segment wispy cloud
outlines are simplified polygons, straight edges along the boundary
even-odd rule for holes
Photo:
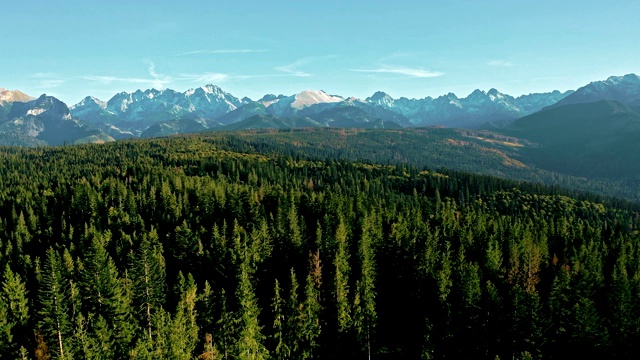
[[[40,72],[42,73],[36,73],[31,75],[32,78],[37,79],[37,83],[34,87],[41,89],[49,89],[58,87],[68,80],[54,73],[46,73]]]
[[[423,68],[417,67],[408,67],[386,66],[382,66],[377,68],[371,69],[351,69],[350,71],[356,72],[371,73],[381,73],[398,74],[412,77],[423,78],[427,78],[436,77],[444,75],[444,73],[435,71],[431,71]]]
[[[98,82],[105,85],[115,83],[138,84],[145,84],[148,86],[159,89],[165,88],[167,84],[171,83],[174,81],[173,77],[158,73],[153,62],[150,62],[148,66],[148,73],[151,78],[137,77],[122,77],[98,75],[87,75],[79,77],[80,79],[90,81]]]
[[[196,83],[220,83],[230,79],[231,78],[235,77],[235,75],[228,74],[222,73],[207,72],[200,74],[181,74],[178,78],[178,80],[183,80],[190,81]]]
[[[54,73],[50,73],[40,72],[39,73],[35,73],[30,76],[33,78],[61,78],[58,74]]]
[[[180,53],[175,55],[178,56],[196,55],[205,54],[227,54],[250,53],[262,53],[267,52],[270,50],[262,49],[219,49],[217,50],[197,50]]]
[[[285,66],[281,66],[274,68],[277,71],[279,71],[291,76],[302,77],[308,77],[312,76],[312,74],[299,70],[296,69],[289,65]]]
[[[60,86],[61,85],[67,81],[60,79],[42,79],[36,87],[36,88],[45,89],[55,88]]]
[[[161,89],[165,87],[165,83],[169,83],[172,81],[171,77],[161,74],[157,73],[155,70],[155,66],[153,62],[150,62],[149,65],[148,69],[149,75],[153,77],[154,81],[153,82],[153,86],[157,88]]]
[[[513,63],[511,61],[505,60],[492,60],[487,62],[487,65],[491,66],[502,67],[509,67],[513,66]]]
[[[324,56],[320,56],[303,58],[295,61],[295,62],[286,65],[275,67],[274,70],[284,73],[283,75],[287,76],[306,77],[312,76],[313,74],[302,70],[299,68],[305,65],[316,62],[336,58],[336,55],[328,55]]]
[[[103,84],[110,84],[116,82],[128,83],[137,84],[151,84],[155,82],[155,79],[140,78],[132,77],[121,77],[109,76],[91,75],[81,76],[81,79],[99,82]]]

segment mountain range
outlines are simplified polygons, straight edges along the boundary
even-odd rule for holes
[[[640,105],[640,78],[635,73],[622,76],[613,76],[603,81],[595,81],[574,91],[537,93],[515,97],[502,93],[495,89],[474,91],[466,97],[460,98],[451,93],[434,98],[410,99],[403,97],[396,99],[380,91],[365,99],[329,94],[321,90],[307,90],[291,96],[268,94],[256,101],[248,98],[238,98],[214,85],[208,85],[182,92],[152,89],[130,93],[122,92],[105,101],[89,96],[69,108],[63,103],[52,97],[44,95],[37,99],[18,91],[0,90],[0,143],[24,145],[50,145],[88,141],[108,141],[136,137],[164,136],[181,133],[214,130],[230,130],[272,127],[278,128],[295,127],[336,127],[389,128],[427,126],[440,126],[473,129],[483,128],[509,132],[516,120],[555,108],[604,100],[616,101],[631,107]]]
[[[256,101],[247,98],[239,99],[212,84],[181,93],[173,90],[150,90],[116,94],[113,98],[105,102],[89,96],[71,107],[71,112],[74,117],[97,126],[117,138],[127,135],[139,136],[154,125],[170,129],[184,129],[192,126],[176,124],[175,121],[186,121],[188,125],[196,121],[201,125],[196,127],[201,131],[239,122],[255,115],[272,115],[278,117],[289,117],[304,116],[309,117],[327,126],[336,126],[325,122],[317,116],[328,109],[349,107],[362,109],[367,115],[358,122],[367,123],[367,117],[376,120],[391,121],[404,127],[438,125],[452,127],[477,128],[491,122],[497,123],[514,120],[554,104],[571,93],[555,91],[547,93],[525,95],[515,98],[491,88],[488,92],[477,90],[465,98],[458,98],[453,92],[437,98],[409,99],[405,98],[395,99],[383,92],[377,92],[364,100],[329,94],[323,91],[308,90],[289,96],[268,94]]]

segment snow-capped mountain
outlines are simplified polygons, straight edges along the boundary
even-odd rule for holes
[[[267,107],[277,102],[282,99],[286,98],[286,96],[281,94],[276,96],[277,95],[271,94],[267,94],[257,101],[257,102],[261,104],[266,107]]]
[[[118,121],[118,117],[112,112],[107,109],[107,102],[102,101],[92,96],[88,96],[80,102],[70,107],[70,110],[75,117],[82,119],[88,122],[100,122],[115,123]]]
[[[4,120],[0,124],[0,143],[7,145],[61,145],[65,143],[112,141],[113,139],[96,129],[91,129],[72,118],[68,106],[54,97],[43,95],[37,99],[26,102],[13,102]]]
[[[559,106],[571,104],[588,103],[603,100],[614,100],[629,105],[640,105],[640,76],[633,74],[629,74],[622,76],[610,76],[607,80],[591,82],[591,83],[578,89],[573,93],[552,106]]]
[[[288,97],[276,99],[267,106],[267,113],[282,117],[285,116],[293,116],[297,114],[303,115],[302,114],[305,109],[309,112],[316,113],[331,107],[336,104],[346,100],[342,96],[330,95],[321,90],[317,91],[310,90],[306,90],[302,92]],[[308,110],[313,107],[315,109]]]
[[[419,126],[438,125],[454,127],[479,127],[489,122],[498,122],[515,119],[535,112],[558,101],[568,94],[555,91],[551,93],[525,95],[515,98],[492,89],[487,92],[478,89],[465,98],[458,98],[453,92],[436,98],[427,97],[422,99],[393,98],[388,94],[379,91],[364,100],[329,94],[321,90],[306,90],[290,96],[268,94],[255,102],[248,98],[239,99],[214,85],[207,85],[180,93],[171,89],[138,91],[131,93],[124,92],[117,94],[106,103],[90,96],[70,108],[72,115],[105,131],[116,138],[133,134],[138,135],[158,123],[203,120],[197,123],[219,124],[231,124],[257,114],[270,114],[279,117],[306,116],[312,118],[322,112],[337,106],[352,106],[365,111],[368,116],[394,122],[403,126]],[[190,125],[186,126],[175,125],[170,128],[195,128]]]
[[[501,93],[494,88],[486,92],[478,89],[474,91],[465,98],[458,98],[455,94],[451,93],[435,98],[428,97],[421,99],[409,99],[405,98],[395,99],[383,92],[377,92],[365,100],[369,104],[401,114],[409,119],[413,125],[419,126],[432,125],[439,125],[455,127],[479,127],[488,122],[498,122],[508,120],[513,120],[537,111],[567,96],[570,92],[561,93],[557,91],[549,93],[524,95],[517,98]]]
[[[122,92],[117,94],[105,103],[97,99],[88,97],[71,108],[73,115],[82,120],[93,124],[102,123],[116,126],[120,129],[138,134],[159,122],[183,119],[214,119],[226,114],[247,103],[249,99],[241,100],[226,92],[214,85],[207,85],[194,89],[190,89],[182,93],[170,89],[162,90],[151,89],[144,91],[139,90],[133,93]]]
[[[36,99],[18,90],[8,90],[0,87],[0,105],[8,103],[17,102],[25,102],[30,101]]]
[[[524,115],[528,115],[536,112],[544,108],[552,105],[571,95],[575,91],[571,90],[563,92],[556,90],[548,93],[533,93],[520,96],[514,99],[514,104],[521,110]]]
[[[611,77],[607,81],[591,83],[572,95],[572,91],[562,92],[536,93],[514,97],[493,89],[486,91],[477,89],[462,99],[452,92],[435,98],[410,99],[403,97],[396,99],[380,90],[364,100],[329,94],[321,90],[306,90],[290,96],[269,94],[254,102],[247,97],[240,99],[211,84],[181,93],[170,89],[162,90],[141,90],[131,93],[121,92],[106,102],[89,97],[71,108],[72,115],[116,137],[139,135],[153,125],[167,123],[163,129],[194,129],[203,124],[212,127],[235,123],[258,114],[268,114],[280,117],[308,117],[314,119],[322,112],[337,107],[354,107],[364,111],[367,117],[389,121],[405,126],[427,126],[436,125],[452,127],[475,128],[487,126],[500,126],[559,102],[590,100],[584,94],[596,94],[600,97],[611,97],[629,103],[638,100],[640,78],[633,74],[620,77]],[[189,123],[180,124],[181,120]]]

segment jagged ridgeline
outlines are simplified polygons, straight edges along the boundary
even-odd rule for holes
[[[449,171],[436,171],[408,166],[315,159],[307,153],[298,156],[236,152],[238,139],[214,135],[52,148],[0,148],[0,358],[266,359],[345,358],[399,359],[438,358],[556,358],[570,353],[572,357],[638,358],[640,354],[640,255],[637,209],[541,186]]]

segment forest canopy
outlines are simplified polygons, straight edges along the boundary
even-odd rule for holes
[[[447,170],[435,170],[403,164],[359,162],[301,152],[284,154],[243,149],[233,138],[196,136],[50,148],[0,148],[0,358],[248,359],[370,358],[557,358],[566,354],[628,358],[640,356],[640,250],[637,205],[539,185]]]

